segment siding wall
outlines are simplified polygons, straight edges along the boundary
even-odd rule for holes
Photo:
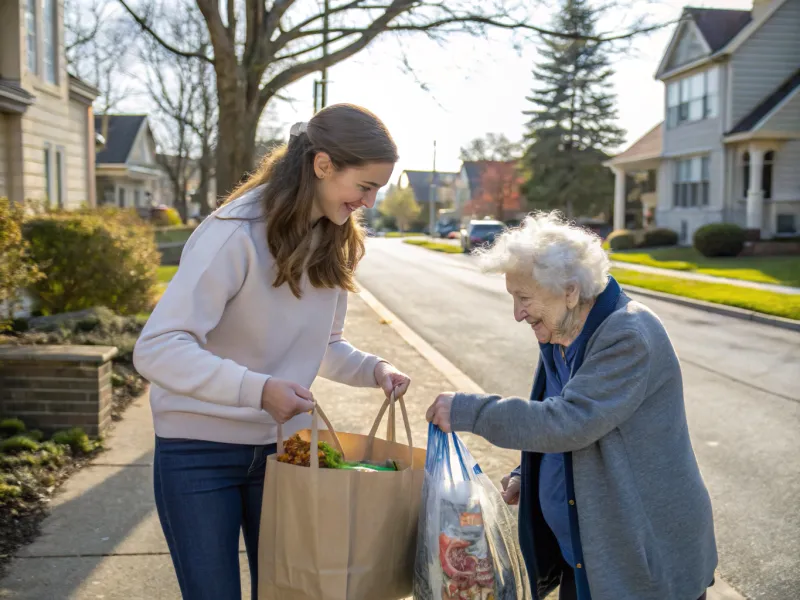
[[[68,207],[77,207],[90,204],[90,195],[88,189],[87,141],[88,131],[88,107],[81,103],[71,99],[69,103],[70,123],[70,149],[66,157],[66,176]]]
[[[773,184],[773,197],[776,203],[784,202],[800,201],[800,140],[792,140],[778,148],[775,153],[775,158]]]
[[[780,9],[733,54],[731,63],[732,73],[732,113],[727,129],[731,128],[753,109],[795,71],[800,63],[800,0],[787,0]]]
[[[779,108],[778,112],[767,120],[761,129],[765,131],[778,132],[790,132],[788,131],[800,132],[800,91],[797,91],[784,105]]]

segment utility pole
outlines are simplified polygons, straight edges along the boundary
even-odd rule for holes
[[[314,81],[314,114],[326,106],[327,106],[327,96],[328,74],[327,66],[323,66],[321,70],[321,78]],[[322,58],[326,59],[328,55],[329,29],[329,0],[324,0],[323,27]]]
[[[436,140],[433,141],[433,168],[429,193],[429,236],[434,238],[435,216],[436,211],[435,207],[437,196],[437,187],[436,183],[437,178],[436,167]]]

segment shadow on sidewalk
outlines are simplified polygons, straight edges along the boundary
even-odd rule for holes
[[[155,514],[152,486],[152,468],[153,450],[149,449],[129,465],[104,466],[100,456],[97,464],[88,467],[76,474],[68,483],[59,502],[55,505],[42,527],[42,535],[30,545],[21,549],[12,563],[8,575],[0,584],[0,597],[41,599],[46,598],[70,598],[83,585],[104,559],[113,555],[165,555],[164,560],[169,562],[166,545]],[[150,574],[142,572],[142,579],[150,578]]]

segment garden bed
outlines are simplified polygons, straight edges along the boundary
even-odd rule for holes
[[[49,500],[63,481],[73,472],[87,463],[102,447],[100,441],[90,440],[82,430],[72,430],[55,434],[51,440],[43,442],[41,432],[26,430],[24,423],[12,418],[4,420],[0,428],[0,577],[5,566],[19,546],[28,542],[37,534],[41,521],[46,515]],[[29,345],[82,345],[115,346],[120,351],[113,364],[112,377],[113,390],[111,416],[113,422],[120,420],[125,409],[145,391],[146,383],[135,370],[132,362],[133,348],[145,321],[145,317],[122,317],[107,309],[99,308],[72,313],[14,321],[14,330],[0,335],[0,344]]]
[[[404,243],[422,247],[430,250],[447,253],[456,254],[463,254],[462,246],[448,243],[432,241],[427,239],[419,239],[413,238],[404,240]]]

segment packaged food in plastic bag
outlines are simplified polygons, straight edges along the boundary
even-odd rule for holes
[[[518,543],[515,519],[499,492],[480,468],[456,434],[446,434],[431,423],[429,430],[422,503],[420,511],[414,589],[414,600],[531,600],[531,595],[528,578]]]

